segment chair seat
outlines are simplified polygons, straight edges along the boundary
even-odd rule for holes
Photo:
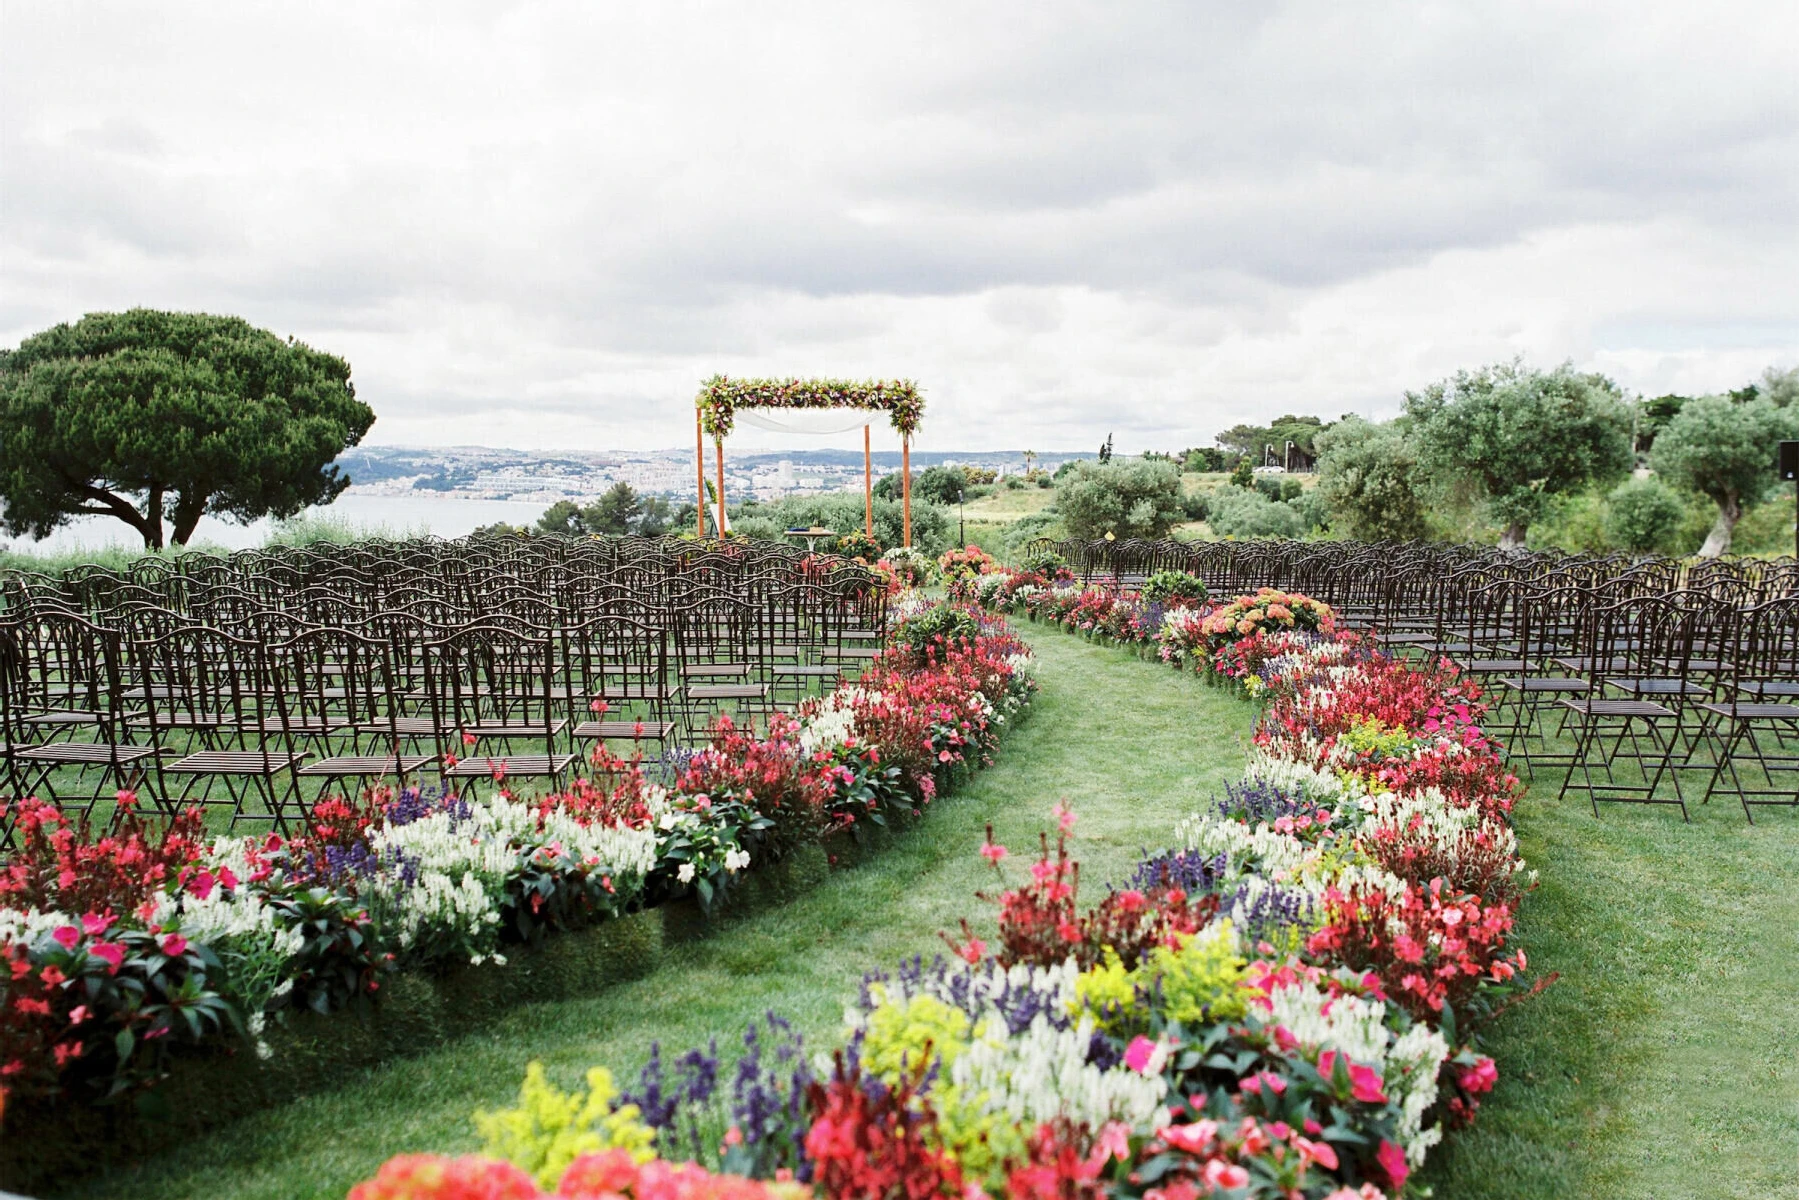
[[[135,726],[145,726],[153,729],[168,728],[181,728],[201,730],[214,730],[231,723],[232,718],[229,714],[184,712],[164,712],[151,714],[138,714],[128,719],[128,724]]]
[[[248,731],[267,733],[288,733],[321,736],[335,732],[345,727],[345,722],[319,718],[289,718],[285,720],[278,716],[264,718],[259,722],[254,720],[243,722],[238,728]]]
[[[765,684],[710,684],[693,686],[686,689],[688,698],[694,700],[751,699],[765,698],[768,690]]]
[[[51,764],[72,765],[104,765],[112,763],[132,763],[157,754],[157,747],[84,742],[58,742],[45,745],[16,748],[12,753],[15,759]]]
[[[1458,666],[1464,673],[1475,674],[1492,674],[1504,672],[1521,672],[1529,666],[1523,659],[1472,659],[1470,660],[1456,660]]]
[[[1609,717],[1648,717],[1653,718],[1674,717],[1673,711],[1656,702],[1639,700],[1573,699],[1562,699],[1557,703],[1575,712],[1590,716]]]
[[[671,736],[676,726],[674,722],[640,722],[621,720],[587,721],[576,726],[572,735],[578,739],[665,740]]]
[[[279,753],[272,751],[201,751],[184,757],[164,767],[166,773],[244,776],[272,775],[294,767],[305,760],[306,755],[298,753]]]
[[[837,677],[843,674],[841,667],[825,665],[777,665],[772,668],[772,674],[778,677]]]
[[[1506,678],[1499,681],[1501,686],[1511,690],[1529,693],[1582,692],[1590,690],[1591,684],[1586,679],[1567,677],[1528,677],[1526,678]]]
[[[445,771],[446,776],[457,778],[489,778],[496,768],[502,768],[507,777],[548,776],[562,774],[575,759],[575,754],[546,755],[542,754],[495,756],[491,767],[485,759],[463,759]]]
[[[750,672],[750,663],[718,663],[716,664],[692,664],[681,667],[681,675],[690,678],[741,678]]]
[[[1704,703],[1698,706],[1702,711],[1733,719],[1799,721],[1799,704],[1763,702]]]
[[[558,718],[551,721],[487,721],[461,725],[457,727],[460,732],[481,739],[502,739],[552,736],[563,731],[568,723],[567,718]]]
[[[1711,690],[1693,681],[1674,678],[1626,678],[1606,677],[1605,684],[1638,695],[1709,695]]]
[[[660,700],[667,699],[669,695],[669,688],[661,683],[615,683],[603,685],[596,697],[608,701],[617,700]]]
[[[388,776],[413,773],[436,761],[435,756],[413,755],[395,756],[390,754],[365,756],[336,756],[307,764],[297,772],[302,776],[341,778],[345,777]]]
[[[1762,696],[1774,695],[1799,697],[1799,680],[1746,680],[1733,685],[1735,690],[1747,695]]]
[[[106,719],[107,714],[101,711],[83,710],[55,710],[24,714],[18,718],[19,724],[32,726],[57,727],[97,724]]]

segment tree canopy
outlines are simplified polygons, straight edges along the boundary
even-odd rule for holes
[[[1111,532],[1117,537],[1157,538],[1185,518],[1179,468],[1169,462],[1140,459],[1105,463],[1076,462],[1067,474],[1059,476],[1055,505],[1071,538],[1092,538]]]
[[[536,532],[547,534],[623,536],[629,534],[658,537],[693,516],[693,505],[685,504],[678,511],[665,496],[640,496],[626,481],[615,483],[593,503],[583,506],[572,500],[560,500],[551,504],[537,522]]]
[[[1702,493],[1718,505],[1718,516],[1699,553],[1709,558],[1729,552],[1737,521],[1746,509],[1760,502],[1776,484],[1776,442],[1797,436],[1795,412],[1762,398],[1739,403],[1725,397],[1709,396],[1686,401],[1657,437],[1651,454],[1655,473],[1669,484]]]
[[[1404,430],[1392,424],[1375,424],[1358,417],[1348,417],[1320,434],[1317,440],[1319,488],[1332,513],[1334,529],[1361,540],[1405,540],[1426,537],[1428,504],[1418,488],[1417,452]]]
[[[357,444],[376,418],[371,408],[356,399],[347,361],[252,326],[240,318],[138,309],[91,315],[26,338],[16,350],[0,352],[0,522],[10,534],[43,537],[74,517],[91,513],[113,516],[131,526],[152,549],[164,545],[165,516],[172,522],[169,541],[185,545],[203,513],[211,511],[246,523],[264,516],[286,517],[336,498],[351,481],[331,463],[347,448]]]
[[[1548,498],[1621,478],[1632,468],[1631,418],[1617,386],[1601,375],[1576,373],[1568,363],[1550,372],[1537,371],[1516,362],[1459,373],[1405,397],[1421,468],[1442,488],[1483,502],[1490,516],[1504,526],[1501,548],[1522,549],[1529,525],[1543,515]]]

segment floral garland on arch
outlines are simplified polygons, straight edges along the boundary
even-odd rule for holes
[[[737,408],[796,409],[855,409],[889,412],[893,429],[908,438],[918,429],[925,402],[915,382],[907,380],[773,379],[732,379],[719,374],[705,381],[696,399],[704,431],[716,439],[728,436],[733,428]]]

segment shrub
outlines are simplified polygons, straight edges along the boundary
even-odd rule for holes
[[[1138,460],[1102,464],[1079,461],[1058,486],[1056,506],[1070,535],[1077,538],[1099,537],[1109,532],[1120,538],[1156,538],[1185,518],[1179,469],[1171,462]]]
[[[1170,604],[1171,602],[1185,606],[1203,603],[1210,594],[1203,581],[1196,575],[1179,571],[1162,571],[1150,576],[1141,588],[1140,595],[1145,602]]]
[[[1270,537],[1296,538],[1306,532],[1307,524],[1299,509],[1291,505],[1270,500],[1260,492],[1246,489],[1226,488],[1212,497],[1208,520],[1215,532],[1223,536],[1239,538]]]
[[[917,654],[921,654],[928,648],[939,643],[954,643],[971,641],[981,633],[980,619],[968,609],[953,604],[938,604],[915,616],[901,622],[894,633],[896,643]]]
[[[881,556],[881,544],[864,531],[850,531],[836,539],[835,548],[838,553],[851,558],[859,558],[872,563]]]
[[[1065,557],[1052,549],[1045,548],[1025,555],[1020,562],[1020,569],[1027,574],[1034,574],[1052,578],[1069,569],[1069,564]]]
[[[1605,534],[1616,547],[1636,553],[1668,552],[1672,547],[1685,513],[1685,503],[1674,490],[1654,479],[1631,479],[1610,492],[1605,523]]]

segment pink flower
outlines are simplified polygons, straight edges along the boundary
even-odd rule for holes
[[[1483,1057],[1475,1064],[1461,1073],[1458,1080],[1462,1089],[1472,1094],[1484,1093],[1491,1090],[1497,1081],[1498,1074],[1495,1062],[1489,1057]]]
[[[164,953],[172,957],[177,957],[185,954],[189,944],[185,938],[178,934],[169,934],[161,940],[161,947]]]
[[[1008,856],[1008,849],[999,843],[987,842],[981,849],[980,854],[996,865]]]
[[[1217,1122],[1207,1119],[1188,1124],[1164,1126],[1156,1135],[1172,1147],[1194,1155],[1204,1154],[1214,1140],[1218,1127]]]
[[[986,944],[980,938],[972,938],[957,952],[965,961],[972,965],[979,963],[984,956],[987,948]]]
[[[1058,801],[1052,808],[1052,815],[1056,821],[1060,832],[1064,834],[1071,832],[1075,822],[1075,815],[1072,810],[1065,806],[1062,802]]]
[[[953,756],[947,749],[939,752],[938,761],[944,763],[952,762]]]
[[[81,923],[83,932],[90,936],[100,936],[111,924],[110,918],[102,914],[88,913],[82,916]]]
[[[1244,1188],[1249,1184],[1249,1176],[1247,1170],[1240,1165],[1230,1164],[1221,1159],[1214,1158],[1208,1161],[1202,1172],[1202,1179],[1214,1190],[1224,1190]]]
[[[124,955],[123,948],[116,943],[102,942],[89,947],[87,952],[94,957],[108,963],[111,973],[116,973],[122,963]]]
[[[1410,1171],[1403,1149],[1390,1141],[1383,1140],[1376,1154],[1377,1161],[1388,1176],[1392,1186],[1396,1189],[1403,1187]]]
[[[1369,1067],[1351,1063],[1346,1056],[1342,1059],[1351,1083],[1352,1097],[1356,1100],[1371,1103],[1386,1103],[1387,1099],[1383,1090],[1383,1081],[1380,1073]],[[1319,1056],[1318,1071],[1327,1080],[1333,1080],[1339,1055],[1333,1050],[1326,1050]]]
[[[66,950],[73,950],[80,941],[81,931],[71,924],[55,928],[52,935],[55,941]]]
[[[1328,1170],[1336,1170],[1340,1164],[1335,1149],[1326,1142],[1316,1141],[1303,1137],[1295,1137],[1292,1143],[1304,1159],[1318,1163]]]
[[[1124,1057],[1125,1065],[1143,1075],[1156,1075],[1160,1073],[1166,1058],[1165,1048],[1158,1042],[1142,1036],[1136,1036],[1127,1048]]]

